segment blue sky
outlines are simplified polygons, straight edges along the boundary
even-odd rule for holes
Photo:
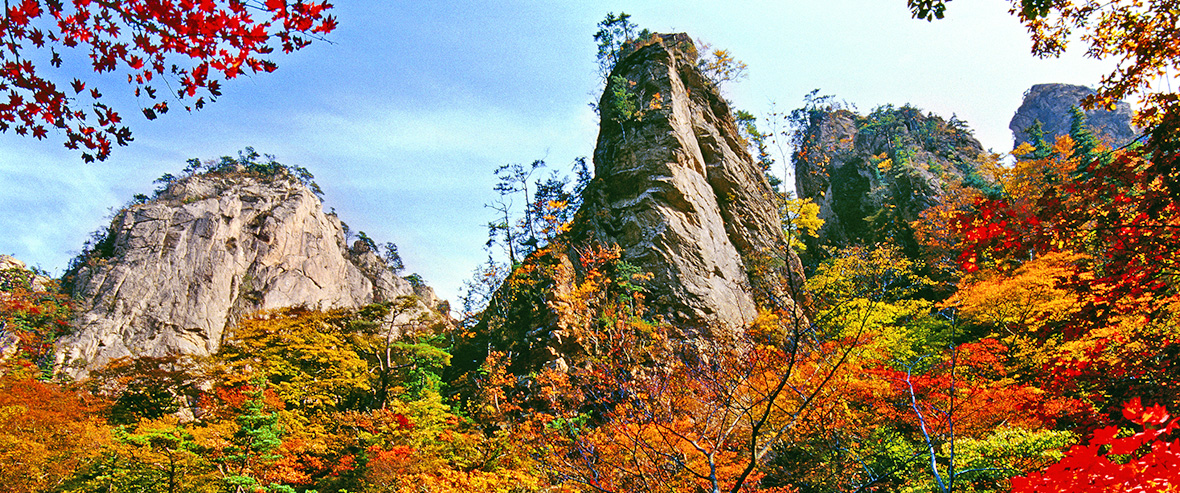
[[[1113,65],[1081,58],[1079,48],[1058,61],[1030,57],[1028,36],[1001,0],[950,2],[947,19],[932,23],[912,20],[903,0],[866,0],[731,2],[680,1],[576,2],[541,1],[439,2],[375,1],[339,2],[334,11],[341,26],[328,40],[291,55],[276,57],[278,72],[230,80],[218,102],[190,115],[176,110],[152,122],[143,118],[127,86],[110,77],[98,82],[131,127],[136,140],[103,163],[86,164],[62,146],[60,134],[40,142],[10,133],[0,135],[0,250],[58,275],[92,231],[106,224],[109,213],[136,193],[151,193],[155,177],[182,169],[186,159],[234,155],[246,145],[312,171],[325,193],[325,202],[347,223],[380,242],[395,241],[410,272],[418,272],[445,297],[455,299],[462,282],[486,256],[483,247],[491,211],[482,205],[494,199],[492,171],[499,165],[543,159],[562,170],[577,156],[592,156],[598,120],[588,105],[598,87],[593,34],[605,13],[626,11],[638,25],[659,32],[683,31],[730,51],[749,65],[748,78],[725,90],[736,106],[758,115],[795,108],[812,88],[838,96],[866,112],[881,104],[911,104],[948,118],[952,113],[969,123],[985,146],[1001,152],[1012,146],[1007,124],[1028,86],[1046,81],[1094,85]],[[88,76],[83,67],[66,64],[58,81]]]

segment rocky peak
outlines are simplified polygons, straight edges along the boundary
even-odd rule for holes
[[[1,275],[7,271],[11,271],[14,279],[18,278],[23,281],[27,281],[27,289],[38,292],[45,291],[52,279],[28,268],[26,264],[18,259],[9,255],[0,255],[0,291],[7,291],[8,287],[4,285],[9,281],[9,277]]]
[[[787,249],[772,190],[740,137],[729,107],[716,88],[698,69],[695,45],[686,34],[656,35],[617,62],[599,105],[602,121],[594,157],[595,177],[583,193],[581,207],[568,233],[525,261],[502,287],[485,312],[482,324],[491,339],[488,346],[520,355],[525,362],[552,362],[577,349],[565,336],[581,320],[565,316],[562,307],[569,304],[567,297],[583,279],[587,253],[596,245],[616,249],[619,261],[649,276],[645,282],[647,315],[673,323],[686,338],[704,337],[712,330],[737,330],[754,320],[760,303],[794,304],[790,295],[768,277],[787,275],[787,268],[764,268],[778,255],[777,265],[799,265]]]
[[[756,256],[777,254],[785,243],[773,193],[763,174],[751,158],[733,120],[731,109],[713,84],[698,70],[695,44],[686,34],[655,35],[653,41],[620,60],[599,104],[603,117],[594,157],[596,176],[584,195],[583,210],[573,227],[573,232],[620,246],[623,259],[652,275],[653,311],[680,325],[690,327],[714,324],[735,327],[751,322],[756,315],[757,297],[747,273],[755,269]],[[638,109],[629,119],[617,113],[618,83],[627,84]]]
[[[847,109],[829,107],[808,109],[799,138],[800,145],[793,155],[797,191],[800,197],[813,199],[820,207],[819,217],[825,221],[817,239],[808,239],[808,252],[812,259],[822,256],[820,247],[839,247],[857,243],[892,242],[913,255],[917,253],[910,224],[927,208],[941,202],[947,186],[953,183],[985,189],[989,186],[976,171],[987,155],[964,122],[952,117],[950,121],[910,106],[883,106],[865,117]]]
[[[226,331],[240,316],[259,310],[296,306],[319,308],[353,307],[415,294],[414,287],[388,270],[374,252],[349,250],[339,218],[324,212],[319,198],[307,185],[284,171],[266,177],[234,170],[189,176],[174,181],[152,200],[130,205],[116,214],[107,232],[67,275],[67,284],[81,303],[73,334],[59,341],[56,360],[61,370],[77,378],[113,359],[126,356],[207,355],[217,352]]]
[[[1084,86],[1052,83],[1034,85],[1025,93],[1022,104],[1013,116],[1009,126],[1015,139],[1014,148],[1030,140],[1027,131],[1035,121],[1039,121],[1045,133],[1045,139],[1051,143],[1057,137],[1069,134],[1072,122],[1071,107],[1081,107],[1083,98],[1096,94],[1094,90]],[[1129,104],[1125,102],[1119,102],[1113,111],[1097,108],[1084,111],[1089,125],[1096,135],[1107,140],[1114,147],[1123,146],[1141,133],[1131,124],[1133,112]]]

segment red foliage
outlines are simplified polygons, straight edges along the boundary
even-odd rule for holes
[[[1088,491],[1129,492],[1155,492],[1174,491],[1174,486],[1180,483],[1180,440],[1166,441],[1162,438],[1180,427],[1163,406],[1156,405],[1145,408],[1136,397],[1125,405],[1123,413],[1126,419],[1143,427],[1142,431],[1130,436],[1118,438],[1119,428],[1112,426],[1095,431],[1088,445],[1078,445],[1071,448],[1063,459],[1042,472],[1011,479],[1014,492],[1065,492]]]
[[[278,44],[286,54],[305,47],[316,37],[336,29],[336,20],[325,12],[332,7],[328,2],[268,0],[263,4],[242,0],[137,0],[99,1],[25,0],[7,3],[6,15],[0,19],[0,31],[5,35],[0,47],[0,91],[7,91],[7,98],[0,97],[0,132],[12,128],[16,133],[44,139],[50,126],[65,129],[67,149],[84,147],[83,160],[105,160],[110,154],[112,141],[125,146],[132,138],[119,113],[101,101],[101,93],[93,88],[89,93],[89,112],[82,101],[86,84],[76,79],[71,82],[72,96],[45,76],[45,67],[35,64],[27,51],[50,48],[50,66],[61,67],[62,60],[58,51],[61,47],[87,50],[94,72],[101,73],[124,70],[137,98],[144,95],[152,102],[142,110],[149,120],[169,110],[168,104],[156,91],[157,76],[173,77],[179,84],[174,95],[169,85],[165,93],[181,100],[196,98],[185,110],[199,109],[221,94],[221,82],[245,73],[272,72],[278,67],[266,57]]]
[[[1083,166],[1062,182],[1043,188],[1039,196],[992,200],[978,199],[974,212],[960,215],[954,225],[964,238],[959,262],[966,272],[975,272],[984,262],[1024,259],[1054,251],[1074,251],[1092,254],[1094,276],[1081,276],[1071,281],[1071,287],[1086,295],[1087,306],[1082,312],[1086,319],[1104,321],[1111,315],[1134,313],[1153,314],[1167,304],[1178,300],[1177,284],[1180,268],[1175,252],[1180,250],[1180,171],[1177,165],[1177,146],[1164,137],[1158,137],[1145,149],[1132,148],[1116,151],[1107,163],[1099,158]]]

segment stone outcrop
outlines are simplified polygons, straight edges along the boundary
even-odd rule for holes
[[[14,270],[22,272],[29,280],[30,285],[27,287],[33,291],[46,291],[47,287],[52,280],[48,277],[30,270],[24,262],[9,255],[0,255],[0,272]]]
[[[1047,141],[1051,143],[1057,137],[1069,134],[1072,122],[1071,107],[1081,107],[1081,99],[1096,94],[1094,90],[1084,86],[1052,83],[1033,85],[1025,94],[1022,104],[1013,117],[1009,126],[1015,139],[1014,148],[1025,142],[1029,142],[1029,137],[1026,131],[1036,121],[1040,122]],[[1129,104],[1125,102],[1119,102],[1114,111],[1096,108],[1091,110],[1084,110],[1088,123],[1094,133],[1115,147],[1123,145],[1137,137],[1140,132],[1131,123],[1133,112]]]
[[[947,120],[909,106],[899,107],[885,106],[864,117],[844,108],[810,108],[801,136],[802,145],[794,153],[797,192],[800,197],[813,199],[820,207],[819,217],[825,221],[817,239],[806,238],[811,262],[819,258],[824,247],[838,247],[863,243],[892,242],[912,255],[918,254],[910,224],[927,208],[941,202],[947,187],[952,183],[984,189],[990,186],[977,172],[980,163],[989,157],[963,122],[954,118]]]
[[[260,310],[294,306],[321,308],[354,307],[417,293],[407,281],[394,275],[372,251],[360,244],[348,249],[340,219],[323,211],[321,201],[309,188],[286,173],[264,178],[242,173],[215,173],[191,176],[176,181],[151,201],[130,206],[116,214],[106,236],[65,279],[81,306],[73,334],[59,341],[56,358],[60,370],[77,378],[115,358],[179,354],[210,355],[218,351],[224,335],[240,316]],[[427,288],[419,291],[434,303],[438,303]]]
[[[45,292],[51,284],[51,279],[27,268],[25,263],[9,255],[0,255],[0,302],[12,295],[13,292],[27,291],[38,292]],[[20,351],[20,337],[6,325],[4,321],[0,319],[0,364],[17,355]]]
[[[802,270],[786,245],[772,190],[741,139],[727,103],[698,69],[695,47],[687,34],[658,35],[619,61],[599,105],[602,122],[594,156],[595,176],[582,195],[582,205],[567,233],[524,262],[499,291],[485,311],[480,330],[488,331],[488,347],[517,354],[527,367],[543,363],[562,365],[564,357],[578,352],[578,342],[569,339],[572,326],[586,321],[567,315],[568,296],[584,278],[587,252],[596,247],[617,249],[618,260],[649,276],[644,282],[646,316],[671,323],[685,339],[704,337],[716,330],[736,331],[755,319],[759,304],[794,305],[781,280],[791,279],[789,266]]]
[[[651,275],[652,311],[689,328],[715,323],[731,327],[744,325],[755,318],[757,299],[748,276],[757,256],[777,253],[785,243],[772,192],[762,171],[755,165],[733,121],[730,107],[698,69],[695,47],[686,34],[672,34],[634,52],[619,62],[612,75],[626,78],[642,114],[626,121],[613,113],[614,84],[607,87],[599,106],[604,116],[594,155],[596,180],[588,187],[573,233],[621,246],[623,259]]]

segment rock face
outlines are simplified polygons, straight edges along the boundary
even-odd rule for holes
[[[600,104],[602,123],[594,155],[595,177],[582,195],[582,205],[568,232],[525,261],[501,288],[485,311],[481,329],[489,333],[488,347],[516,354],[528,365],[561,362],[564,356],[577,352],[577,342],[568,339],[572,327],[587,321],[566,315],[570,295],[584,278],[588,252],[597,246],[616,249],[618,260],[651,277],[644,282],[647,315],[673,324],[684,338],[704,337],[714,330],[736,331],[756,318],[759,303],[794,304],[773,277],[790,280],[789,268],[762,268],[769,258],[778,256],[777,265],[798,266],[798,261],[786,246],[772,191],[741,140],[727,103],[698,69],[695,47],[687,34],[659,35],[618,62]]]
[[[865,117],[843,108],[810,108],[802,135],[802,144],[793,156],[796,172],[796,189],[800,197],[813,199],[820,207],[819,217],[825,221],[817,239],[807,238],[810,260],[817,260],[823,247],[839,247],[860,243],[892,242],[912,254],[918,253],[910,225],[926,208],[941,202],[946,188],[952,183],[981,188],[989,186],[976,171],[987,155],[963,122],[953,118],[949,121],[909,106],[900,107],[884,106]]]
[[[604,116],[594,155],[596,180],[587,188],[579,220],[571,231],[621,246],[623,259],[655,277],[650,281],[654,312],[688,328],[716,322],[726,326],[740,326],[754,320],[757,301],[747,272],[753,269],[754,256],[777,253],[785,241],[771,190],[761,170],[754,163],[737,131],[730,108],[714,86],[697,70],[695,48],[686,34],[674,34],[641,49],[621,60],[611,75],[625,77],[643,114],[624,121],[612,113],[615,84],[608,86],[600,103]]]
[[[354,307],[416,293],[408,282],[395,276],[363,243],[347,249],[341,223],[334,214],[325,214],[318,196],[286,173],[268,178],[218,173],[192,176],[177,181],[151,201],[129,207],[116,215],[106,238],[83,266],[68,276],[74,296],[82,301],[75,332],[58,343],[56,359],[60,370],[77,378],[113,359],[126,356],[209,355],[217,351],[227,329],[242,315],[259,310],[303,305],[315,308]]]
[[[1069,134],[1071,126],[1071,107],[1081,107],[1080,101],[1085,97],[1095,94],[1095,90],[1082,86],[1055,83],[1034,85],[1025,94],[1022,104],[1013,117],[1009,126],[1015,139],[1014,148],[1025,142],[1029,142],[1029,137],[1026,131],[1036,121],[1040,122],[1045,133],[1045,139],[1051,143],[1057,137]],[[1113,112],[1102,108],[1084,111],[1090,126],[1096,135],[1107,140],[1114,147],[1121,146],[1138,136],[1140,132],[1131,124],[1133,111],[1127,102],[1119,102]]]

